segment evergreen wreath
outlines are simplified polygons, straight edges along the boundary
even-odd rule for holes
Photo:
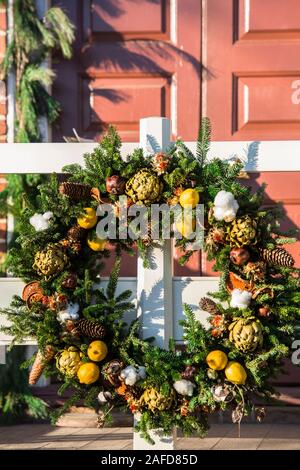
[[[85,168],[75,164],[64,168],[66,175],[63,181],[53,174],[49,181],[40,185],[38,198],[28,203],[22,214],[18,246],[10,250],[8,261],[10,272],[26,281],[22,296],[14,298],[10,308],[2,310],[11,322],[10,326],[2,329],[14,337],[14,342],[30,337],[36,338],[39,350],[33,361],[29,381],[34,384],[41,374],[56,375],[62,380],[60,394],[70,387],[75,393],[54,416],[54,420],[80,399],[98,411],[100,427],[106,421],[113,406],[127,407],[139,417],[136,428],[144,438],[150,440],[149,429],[162,428],[167,435],[175,425],[186,435],[196,434],[204,436],[208,428],[208,415],[217,410],[231,410],[233,422],[238,422],[254,408],[253,396],[270,400],[273,392],[269,382],[280,370],[283,358],[289,356],[300,314],[300,271],[294,267],[294,260],[283,246],[296,240],[289,234],[282,235],[280,228],[281,207],[263,207],[264,187],[254,193],[239,181],[242,171],[241,161],[207,160],[210,137],[210,122],[203,119],[195,156],[180,140],[165,152],[146,157],[139,148],[124,161],[120,154],[121,141],[112,127],[94,152],[85,155]],[[205,250],[209,259],[215,262],[214,269],[221,273],[219,292],[199,300],[199,306],[211,326],[205,329],[187,304],[183,306],[185,318],[182,322],[185,348],[179,352],[171,340],[169,350],[160,349],[139,338],[139,324],[135,320],[129,327],[124,323],[123,314],[133,308],[130,290],[116,295],[116,290],[122,250],[132,251],[133,240],[111,240],[118,254],[106,289],[101,287],[100,276],[102,260],[110,254],[106,241],[98,238],[94,228],[99,220],[95,210],[98,205],[108,201],[118,214],[118,196],[125,194],[133,201],[149,208],[152,202],[187,205],[200,201],[205,205]],[[147,264],[149,247],[155,243],[150,236],[137,241]],[[182,263],[190,256],[187,231],[183,228],[183,239],[177,241],[183,251]],[[257,417],[260,421],[265,413],[259,408]]]

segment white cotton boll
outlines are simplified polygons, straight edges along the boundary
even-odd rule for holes
[[[219,191],[215,198],[213,210],[215,219],[219,221],[231,222],[235,219],[239,206],[236,200],[231,192]]]
[[[238,308],[243,309],[248,307],[250,303],[252,296],[250,292],[239,289],[234,289],[231,294],[231,297],[230,306],[234,308]]]
[[[67,322],[65,321],[70,320],[75,321],[79,319],[79,304],[70,302],[65,309],[59,311],[57,316],[59,321],[62,323]]]
[[[136,372],[136,369],[132,366],[127,366],[126,368],[121,371],[120,376],[120,377],[124,379],[132,372]]]
[[[120,374],[120,378],[124,380],[126,385],[133,386],[134,386],[137,381],[146,377],[146,374],[145,367],[141,366],[134,366],[130,365],[123,369]]]
[[[137,382],[139,378],[137,370],[134,366],[127,366],[126,368],[121,371],[120,376],[125,382],[125,384],[130,386],[134,386],[136,382]]]
[[[37,232],[40,231],[47,230],[49,226],[49,222],[46,220],[44,218],[42,214],[38,214],[36,213],[29,219],[30,223],[35,229]]]
[[[58,312],[57,316],[58,320],[62,323],[65,323],[66,321],[71,319],[69,313],[65,310],[63,311]]]
[[[125,382],[125,384],[130,386],[134,386],[135,384],[138,380],[138,376],[135,372],[135,374],[130,374],[126,377]]]
[[[227,191],[222,190],[217,193],[217,194],[214,201],[214,206],[220,207],[224,207],[224,208],[232,205],[233,201],[235,200],[234,196],[231,192],[227,192]]]
[[[49,211],[43,214],[41,214],[35,213],[29,220],[30,224],[34,227],[37,232],[39,231],[43,231],[48,229],[50,225],[50,220],[53,216],[53,213]]]
[[[138,371],[139,378],[143,380],[144,379],[146,378],[146,368],[143,366],[139,366],[137,367]]]
[[[178,394],[186,396],[192,396],[193,394],[193,390],[195,386],[191,381],[183,379],[176,381],[173,385],[174,388]]]
[[[227,211],[222,207],[216,207],[216,205],[213,209],[215,219],[219,221],[222,221],[224,217],[225,212]]]

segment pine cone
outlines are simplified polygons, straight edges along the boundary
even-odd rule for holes
[[[53,347],[49,345],[50,346],[47,346],[44,352],[38,351],[36,357],[29,375],[29,385],[33,385],[37,383],[43,372],[45,365],[45,363],[49,362],[54,356],[55,352]]]
[[[214,315],[219,313],[219,311],[215,302],[212,300],[206,297],[204,297],[200,299],[199,305],[200,309],[205,311],[211,314],[212,315]]]
[[[90,337],[88,338],[95,339],[103,339],[106,335],[106,328],[101,324],[85,319],[80,319],[76,324],[76,331],[83,336]]]
[[[72,201],[79,202],[81,201],[89,198],[91,194],[91,187],[88,185],[80,183],[72,182],[64,182],[60,184],[59,188],[59,192],[69,197]]]
[[[262,259],[271,264],[275,264],[280,266],[291,267],[293,266],[295,262],[292,256],[283,248],[276,248],[272,250],[266,248],[262,248],[258,250]]]
[[[67,238],[72,241],[79,241],[83,239],[86,233],[86,230],[78,225],[74,225],[68,230],[67,234]]]

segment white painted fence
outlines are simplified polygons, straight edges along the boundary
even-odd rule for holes
[[[166,241],[163,247],[153,249],[153,262],[156,266],[154,270],[144,270],[142,260],[138,258],[138,278],[120,278],[119,290],[131,289],[133,293],[133,298],[136,302],[136,312],[129,312],[130,317],[138,315],[140,319],[144,336],[154,336],[158,345],[167,347],[169,338],[174,337],[176,341],[181,341],[181,330],[178,323],[182,316],[182,305],[185,301],[194,308],[198,317],[204,322],[207,315],[199,310],[198,304],[200,297],[210,291],[217,290],[218,278],[204,277],[173,277],[172,268],[173,264],[172,245],[170,241]],[[97,144],[47,143],[40,144],[0,144],[0,173],[43,173],[60,172],[64,165],[72,163],[83,164],[83,154],[92,151]],[[286,142],[212,142],[209,157],[232,158],[237,157],[244,161],[247,171],[300,171],[300,141]],[[158,118],[154,117],[142,119],[140,123],[140,144],[148,154],[153,152],[152,143],[163,151],[170,143],[170,121],[165,118]],[[23,282],[14,278],[1,278],[0,283],[0,307],[9,306],[12,295],[22,293]],[[5,357],[5,348],[11,339],[0,332],[0,363]],[[137,145],[129,143],[122,146],[122,155],[124,159]],[[194,152],[196,143],[192,142],[186,144]],[[28,338],[23,344],[34,345],[34,340]],[[141,443],[135,439],[135,448],[141,448]],[[5,319],[0,318],[0,324],[5,324]]]

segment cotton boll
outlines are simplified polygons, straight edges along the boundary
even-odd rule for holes
[[[133,372],[136,373],[136,371],[135,367],[130,365],[131,366],[128,366],[124,369],[121,371],[120,376],[123,379],[125,379],[129,374]]]
[[[134,386],[137,381],[138,381],[138,374],[135,372],[136,373],[132,373],[128,374],[125,380],[125,384],[130,386]]]
[[[79,304],[70,302],[71,303],[68,303],[66,308],[58,312],[58,320],[62,323],[67,322],[65,321],[70,320],[75,321],[79,319]]]
[[[44,218],[42,214],[38,214],[36,213],[29,219],[30,223],[35,229],[37,232],[40,231],[47,230],[49,226],[49,222],[46,220]]]
[[[214,201],[214,206],[220,207],[224,207],[224,208],[232,205],[233,201],[235,200],[234,196],[231,192],[227,192],[227,191],[222,190],[217,193],[217,194]]]
[[[193,394],[193,390],[195,386],[191,381],[183,379],[176,381],[173,385],[174,388],[178,394],[188,396],[192,396]]]
[[[252,296],[250,292],[239,289],[234,289],[231,294],[231,297],[230,306],[234,308],[238,308],[243,309],[248,307],[250,303]]]
[[[222,221],[224,216],[225,211],[224,208],[220,207],[216,207],[216,205],[213,209],[215,219],[219,221]]]
[[[50,225],[50,220],[53,216],[53,213],[49,211],[43,214],[41,214],[35,213],[29,220],[30,224],[34,227],[37,232],[39,231],[43,231],[48,229]]]
[[[120,376],[125,382],[125,384],[130,386],[134,386],[137,381],[139,380],[139,377],[137,369],[133,366],[127,366],[126,368],[121,371]]]
[[[123,369],[120,374],[120,378],[124,380],[126,385],[133,386],[134,386],[137,381],[146,377],[146,374],[145,367],[141,366],[134,366],[130,365]]]
[[[215,219],[219,221],[231,222],[235,219],[239,206],[236,200],[231,192],[221,191],[215,197],[213,210]]]

